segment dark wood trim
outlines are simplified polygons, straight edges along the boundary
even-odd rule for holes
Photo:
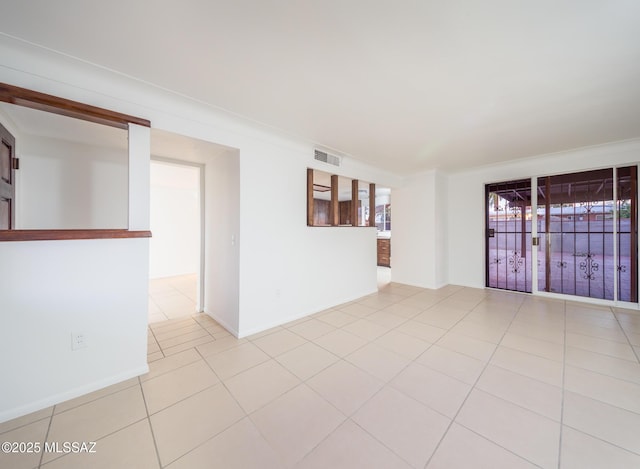
[[[331,193],[330,216],[330,222],[331,226],[339,226],[339,191],[338,193],[339,177],[336,175],[331,175]]]
[[[485,206],[485,287],[491,287],[490,282],[490,245],[489,232],[490,228],[489,201],[490,187],[492,186],[489,184],[485,184],[485,196],[484,200]]]
[[[0,242],[9,241],[34,241],[57,240],[106,239],[139,238],[150,238],[152,235],[151,231],[131,231],[124,229],[92,229],[90,230],[0,230]]]
[[[358,216],[359,200],[359,181],[356,179],[352,179],[352,190],[351,213],[351,226],[358,226],[359,224]]]
[[[313,180],[314,170],[307,167],[307,226],[314,226],[314,203],[313,184]]]
[[[631,195],[631,211],[630,216],[631,230],[631,243],[630,241],[631,250],[630,254],[631,260],[631,271],[630,273],[631,289],[630,301],[635,303],[638,302],[638,273],[637,269],[638,243],[638,230],[637,226],[638,220],[637,209],[637,166],[631,166],[630,169]]]
[[[551,292],[551,235],[550,231],[551,215],[550,204],[551,206],[551,177],[547,176],[545,179],[545,237],[546,242],[545,245],[545,292]]]
[[[7,229],[13,229],[15,225],[15,172],[18,167],[15,151],[15,137],[0,123],[0,145],[7,148],[9,152],[8,156],[9,174],[8,180],[6,180],[0,174],[0,200],[8,201],[8,220],[0,220],[0,223]]]
[[[369,220],[368,227],[376,227],[375,218],[375,202],[376,186],[374,183],[370,183],[369,188]]]
[[[521,257],[526,260],[527,246],[527,234],[532,234],[527,232],[527,228],[526,209],[528,205],[525,203],[520,207],[521,211],[520,216],[521,214]],[[533,277],[534,273],[532,268],[531,274]],[[525,281],[526,279],[526,268],[525,270]]]
[[[151,126],[149,120],[144,119],[89,105],[66,99],[26,89],[3,83],[0,83],[0,101],[75,118],[123,129],[127,129],[130,123],[147,127]]]
[[[312,226],[315,228],[359,228],[368,229],[372,228],[368,226],[361,226],[343,225],[339,225],[335,226],[331,225],[319,225],[317,224]]]

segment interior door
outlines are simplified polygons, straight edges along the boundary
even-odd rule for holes
[[[531,216],[531,179],[485,185],[486,195],[486,285],[489,287],[530,293],[532,289]]]
[[[15,139],[7,130],[4,126],[0,125],[0,230],[14,229],[15,212],[14,207],[15,192],[14,179],[14,155]]]

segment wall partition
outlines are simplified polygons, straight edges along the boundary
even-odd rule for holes
[[[615,301],[637,302],[637,166],[628,166],[541,177],[535,179],[536,192],[531,194],[531,180],[513,181],[486,185],[487,203],[487,286],[510,290],[531,292],[537,282],[537,291]],[[537,281],[530,282],[534,264]]]

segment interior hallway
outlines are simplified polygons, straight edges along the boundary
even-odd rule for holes
[[[188,317],[196,312],[197,302],[197,274],[189,274],[185,275],[152,279],[149,282],[149,324],[183,317]]]

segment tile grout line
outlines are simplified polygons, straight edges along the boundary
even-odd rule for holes
[[[563,438],[564,416],[565,390],[566,363],[567,349],[567,319],[566,302],[565,300],[563,309],[564,321],[564,325],[563,323],[564,331],[563,357],[562,364],[562,376],[561,380],[562,386],[561,400],[560,415],[560,428],[558,444],[558,469],[561,469],[562,461],[562,446]]]
[[[214,342],[218,340],[210,331],[191,316],[189,316],[189,320],[199,327],[203,331],[207,334],[194,339],[192,339],[182,342],[166,347],[166,351],[175,347],[179,347],[190,342],[195,341],[206,338],[208,335]],[[166,355],[165,350],[165,346],[164,348],[156,338],[156,341],[159,347],[165,358],[175,354]],[[179,353],[187,350],[191,348],[195,348],[199,345],[205,345],[203,344],[197,344],[175,353]],[[155,333],[151,332],[153,333],[155,339]]]
[[[221,383],[217,382],[197,391],[190,395],[183,397],[169,405],[158,410],[152,414],[148,414],[149,418],[181,403],[188,399],[209,389]],[[158,376],[159,377],[164,375],[178,370],[185,367],[192,365],[198,362],[191,362],[168,372]],[[144,382],[147,383],[152,381],[156,378],[152,378]],[[142,381],[141,383],[141,389],[142,387]],[[146,406],[146,399],[145,404]]]
[[[520,311],[521,311],[527,300],[521,302],[516,311],[513,315],[500,340],[495,346],[493,352],[479,374],[474,383],[470,385],[470,389],[465,398],[460,405],[455,415],[451,420],[448,427],[447,427],[427,462],[425,467],[428,466],[445,438],[458,415],[461,411],[473,390],[478,389],[477,384],[489,365],[497,350],[505,336],[516,320]],[[562,448],[563,428],[565,425],[563,420],[565,395],[568,392],[565,388],[565,374],[567,369],[569,365],[567,362],[567,350],[569,347],[566,340],[568,331],[567,328],[568,321],[567,312],[567,302],[563,302],[563,322],[564,326],[563,333],[564,340],[563,345],[562,372],[562,382],[561,386],[562,390],[561,401],[560,427],[559,444],[558,463],[558,467],[562,466],[561,465]],[[352,422],[360,428],[362,428],[352,418],[353,415],[355,415],[360,407],[364,406],[367,402],[376,395],[384,388],[387,386],[391,386],[391,382],[401,373],[409,366],[416,363],[417,358],[425,352],[433,347],[442,337],[441,337],[433,343],[431,343],[427,349],[415,358],[409,360],[409,362],[389,380],[380,380],[379,378],[373,377],[384,383],[380,390],[379,390],[370,398],[357,409],[351,416],[347,415],[345,419],[324,438],[313,448],[303,456],[302,460],[307,457],[310,453],[314,451],[316,447],[326,440],[331,435],[335,432],[335,430],[345,423],[348,420]],[[142,382],[138,376],[138,381],[137,385],[140,386],[145,407],[146,413],[146,419],[148,423],[150,429],[152,433],[152,437],[154,441],[154,446],[156,450],[156,455],[158,459],[158,463],[161,465],[159,457],[158,445],[157,445],[153,431],[153,427],[151,425],[149,411],[147,405],[145,396],[142,390]],[[451,332],[453,328],[461,322],[468,318],[471,313],[480,305],[487,300],[487,296],[476,304],[463,316],[450,327],[448,328],[443,336]],[[486,437],[478,433],[472,429],[467,429],[470,431],[489,442],[520,458],[525,461],[529,461],[524,457],[519,455]],[[207,442],[219,435],[225,431],[230,427],[242,420],[242,419],[247,418],[255,425],[252,420],[250,415],[240,406],[239,407],[243,410],[244,416],[237,421],[233,423],[226,428],[220,431],[213,436],[206,440]],[[630,450],[609,442],[600,438],[596,436],[591,435],[579,429],[575,429],[577,431],[586,435],[591,436],[594,438],[631,453],[636,454],[636,453]],[[194,345],[184,351],[194,349],[200,358],[204,360],[215,375],[217,376],[217,373],[213,369],[204,356],[197,348],[197,345]],[[53,406],[49,420],[47,431],[45,435],[45,441],[49,436],[52,426],[52,421],[54,416],[56,415],[55,410],[56,406]],[[300,382],[295,386],[279,395],[274,400],[279,398],[285,395],[294,389],[302,384],[306,384],[308,380],[312,378],[312,376],[304,380],[301,379],[296,376]],[[388,330],[383,334],[383,336],[396,329],[406,323],[412,320],[414,316],[409,318],[405,318],[401,316],[397,316],[405,319],[402,323],[392,328],[387,328],[387,326],[383,326]],[[294,350],[306,344],[313,344],[325,350],[325,349],[314,342],[313,341],[301,336],[294,331],[289,331],[305,340],[305,343],[291,349]],[[426,309],[418,313],[419,314],[422,312],[427,311],[431,308],[441,303],[447,299],[455,295],[457,293],[455,292],[445,297],[441,298],[438,302],[430,306]],[[354,366],[355,366],[360,370],[369,375],[372,376],[369,372],[350,362],[344,357],[337,356],[338,362],[341,360]],[[589,371],[596,374],[626,381],[621,378],[618,378],[585,368],[585,370]],[[141,419],[116,431],[102,437],[101,439],[113,434],[123,429],[140,422],[145,419]],[[269,356],[269,360],[273,360],[277,363],[286,368],[286,366],[282,365],[278,360],[279,355],[280,356],[284,354],[282,353],[277,356]],[[183,455],[175,459],[177,460],[190,453],[204,444],[203,443],[193,448]],[[367,338],[361,337],[367,342],[363,347],[369,344],[375,343],[377,338],[371,340]],[[196,320],[192,318],[194,322],[198,324],[200,328],[205,329],[211,335],[213,334],[207,330],[205,326]],[[394,454],[396,453],[379,440],[377,438],[373,437],[376,441],[380,442],[383,446],[387,448]],[[235,401],[235,397],[230,392],[226,386],[223,380],[218,381],[226,388]],[[476,340],[481,340],[487,342],[482,339],[478,339],[477,337],[469,336],[465,334],[460,334],[466,337]],[[40,461],[37,467],[41,467],[43,464],[43,460],[44,456],[40,455]],[[613,311],[615,319],[620,327],[620,321],[618,317],[615,313],[615,311]],[[623,333],[624,333],[628,343],[630,344],[629,336],[623,328]],[[638,356],[638,351],[631,347],[637,359]],[[611,356],[603,354],[600,354],[607,357],[614,358],[621,360],[621,358]],[[420,292],[418,292],[404,298],[406,299],[411,298]],[[348,326],[348,324],[340,327],[336,327],[335,331],[336,330],[341,329]],[[527,410],[531,411],[532,410],[514,403],[512,403]],[[459,425],[466,429],[468,428],[461,423],[455,422]],[[282,330],[290,330],[284,325],[278,326],[285,329]],[[150,327],[149,329],[155,340],[155,335],[153,331]],[[247,341],[256,347],[261,348],[256,345],[250,340]],[[347,354],[347,356],[355,352],[361,348],[359,348]],[[309,386],[311,390],[314,394],[318,394],[315,390]],[[566,425],[567,429],[568,428],[574,429],[574,427],[570,425]],[[384,308],[373,311],[383,311],[387,306],[386,305]],[[330,403],[328,404],[334,406],[321,396],[320,396],[324,401]],[[586,351],[599,354],[600,353],[590,350]],[[425,366],[429,369],[428,365],[418,364],[421,366]],[[343,412],[338,409],[338,410],[342,415],[346,415]],[[212,385],[205,389],[209,389],[216,385]],[[590,397],[590,399],[598,400],[599,402],[603,402],[597,399]],[[431,409],[431,407],[425,404],[421,404],[429,408]],[[236,347],[232,347],[226,350],[231,350]],[[363,429],[367,434],[372,435],[364,429]],[[329,351],[327,352],[335,355],[333,352]],[[415,399],[411,399],[417,402],[421,402]],[[83,404],[87,404],[94,401],[90,401]],[[222,353],[226,351],[224,350],[217,353]],[[434,370],[440,373],[447,374],[436,370]],[[190,365],[188,364],[180,367],[179,368]],[[442,415],[445,415],[440,412],[435,411]],[[398,455],[403,461],[405,459]],[[506,401],[511,403],[511,401],[504,399]],[[101,396],[99,399],[107,396]],[[49,463],[52,461],[48,461],[45,465]],[[358,319],[366,319],[366,317]],[[355,333],[354,336],[359,337]],[[540,357],[543,358],[550,360],[545,357]],[[271,448],[271,446],[268,441],[267,442]],[[274,450],[275,453],[278,454],[278,452]],[[395,351],[391,350],[390,351],[395,353]],[[529,353],[527,352],[520,351],[524,353]],[[350,313],[345,312],[346,315]],[[614,405],[613,403],[608,405]],[[319,374],[322,370],[318,372]],[[132,385],[132,387],[136,385]],[[110,393],[109,395],[114,393]],[[410,396],[406,396],[410,398]],[[539,340],[543,339],[536,339]]]
[[[149,411],[147,401],[140,377],[138,377],[138,383],[143,400],[144,405],[145,407],[146,417],[150,430],[153,442],[157,460],[158,464],[158,467],[163,468],[160,457],[158,446],[152,424],[151,423]]]
[[[167,334],[164,332],[154,331],[154,336],[158,342],[172,339],[195,332],[198,332],[193,330],[188,330],[188,331],[176,333],[168,337],[163,337],[159,338],[158,336],[162,336]],[[193,329],[194,324],[190,324],[183,327],[172,329],[174,328],[169,328],[167,332],[177,332],[183,329]],[[192,318],[190,318],[194,323],[200,326],[200,324]]]
[[[539,379],[535,378],[496,364],[491,364],[494,366],[514,374],[560,389],[563,393],[563,387],[562,383],[559,385],[552,384]],[[482,390],[480,390],[520,408],[527,411],[540,415],[542,417],[558,422],[559,420],[552,419],[546,415],[542,414],[537,411],[521,405],[504,398],[496,395],[491,392]],[[575,365],[570,365],[597,375],[621,381],[634,385],[640,384],[633,381],[629,381],[622,378],[605,374],[601,372]],[[582,393],[577,391],[571,391],[574,393],[592,400],[608,405],[619,408],[627,412],[640,415],[640,413],[610,403]],[[527,352],[509,347],[504,345],[498,344],[499,347],[503,347],[507,349],[526,354],[529,354],[537,358],[546,360],[563,365],[563,373],[564,371],[564,360],[560,361],[554,360],[548,358],[531,352]],[[434,368],[433,368],[426,364],[419,363],[418,365],[423,366],[437,372],[448,376],[453,379],[460,380]],[[614,357],[591,351],[590,352],[609,358],[624,360],[620,358]],[[446,349],[470,358],[479,359],[450,349]],[[432,409],[444,416],[448,418],[448,417],[435,409]],[[467,384],[470,384],[463,381],[460,381]],[[474,430],[470,429],[468,430],[472,431]]]
[[[126,429],[143,421],[147,420],[147,416],[140,419],[129,423],[122,427],[116,429],[99,437],[94,440],[96,443],[101,441]],[[54,461],[67,457],[68,458],[75,453],[71,452],[65,452],[63,453],[56,453],[57,455],[52,459],[43,464],[46,466]],[[125,389],[130,389],[134,387],[134,386]],[[64,412],[61,413],[56,415],[62,415]],[[56,443],[60,443],[59,441]]]
[[[527,351],[508,346],[508,345],[499,344],[499,346],[512,351],[519,352],[524,354],[528,354],[540,359],[542,359],[550,361],[557,363],[561,363],[563,361],[559,360],[555,360],[531,351]],[[554,343],[549,342],[549,344],[553,344]],[[559,344],[554,344],[556,345],[561,345]]]
[[[344,419],[323,438],[308,451],[304,454],[300,460],[295,463],[295,466],[299,465],[303,460],[325,441],[340,427],[347,421],[351,420],[351,417],[343,412],[321,395],[312,387],[305,382],[307,381],[303,381],[293,388],[285,392],[282,396],[302,385],[305,385],[313,394],[333,408],[341,415],[345,417]],[[262,433],[260,429],[251,418],[249,414],[248,417],[266,442],[271,448],[271,445]],[[272,447],[273,451],[280,456],[280,454],[277,449]]]
[[[620,322],[620,321],[616,313],[615,308],[612,307],[611,309],[615,319],[623,333],[627,341],[627,343],[631,348],[632,351],[635,356],[638,363],[640,363],[640,357],[636,349],[631,342],[627,333],[627,332]]]
[[[391,381],[416,361],[418,357],[412,359],[395,374],[392,378],[385,382],[385,381],[373,375],[368,371],[361,368],[357,365],[347,360],[346,357],[338,357],[338,361],[328,366],[332,366],[340,361],[342,361],[356,368],[371,377],[383,383],[381,387],[359,406],[350,414],[346,414],[323,396],[318,393],[314,388],[306,383],[311,377],[301,383],[309,387],[309,389],[341,414],[346,417],[338,426],[330,432],[312,448],[307,452],[297,464],[301,462],[319,446],[331,436],[336,429],[343,425],[347,421],[349,421],[355,425],[401,460],[410,465],[412,464],[385,443],[381,441],[374,435],[370,433],[367,429],[362,427],[357,421],[353,420],[353,416],[362,408],[376,396],[382,392],[385,387],[391,384]],[[404,396],[430,409],[448,419],[448,417],[440,412],[422,403],[411,396],[407,396],[402,392],[394,388],[393,388]],[[356,352],[367,345],[368,345],[376,341],[364,339],[368,343],[349,353],[347,356]],[[424,310],[425,311],[455,294],[455,292],[435,303]],[[385,334],[396,329],[398,327],[412,319],[408,317],[404,322],[393,328],[389,328]],[[435,345],[430,343],[425,352]],[[353,333],[354,337],[360,337],[354,334]],[[461,320],[468,315],[465,315]],[[343,326],[337,329],[342,329]]]
[[[299,380],[302,382],[293,388],[294,389],[303,384],[309,388],[312,392],[320,397],[323,401],[328,403],[332,407],[338,411],[338,412],[346,417],[340,424],[337,428],[344,424],[348,420],[355,424],[376,441],[378,442],[399,458],[399,459],[408,463],[405,458],[398,454],[391,448],[389,448],[386,444],[382,442],[373,435],[368,431],[360,426],[356,421],[352,419],[352,416],[368,402],[381,392],[390,382],[391,380],[387,382],[376,377],[366,370],[363,369],[347,360],[346,361],[346,357],[339,356],[318,344],[314,342],[303,337],[308,343],[313,343],[324,350],[338,357],[338,360],[328,367],[325,368],[314,375],[315,376],[324,370],[332,366],[341,361],[342,361],[350,365],[355,367],[359,370],[371,377],[383,383],[381,387],[374,393],[364,402],[350,415],[345,414],[332,403],[325,398],[321,395],[311,386],[307,384],[307,381],[313,377],[310,377],[305,380]],[[308,455],[312,453],[318,446],[328,438],[329,438],[335,429],[328,434],[310,450],[306,453],[298,463],[305,459]],[[374,341],[365,339],[358,336],[354,334],[350,334],[356,337],[360,338],[366,341],[366,343],[360,347],[354,350],[347,355],[354,353]],[[400,371],[394,375],[394,377],[401,373],[405,369],[412,364],[416,360],[414,359],[408,362]],[[443,301],[447,298],[455,294],[455,292],[445,297],[433,305],[429,306],[429,308]],[[279,398],[291,391],[291,389],[289,389],[274,399],[274,400]],[[336,330],[343,330],[341,329],[349,324],[344,324],[346,325],[340,327],[336,327]],[[404,322],[395,327],[398,327],[406,322],[407,322],[411,319],[407,318]],[[257,426],[256,427],[264,439],[264,436]],[[270,357],[274,360],[279,363],[276,357]],[[387,332],[394,330],[396,328],[389,328]],[[277,455],[281,454],[273,448]],[[248,415],[249,419],[253,422],[250,415]],[[407,395],[407,397],[415,401],[414,399]],[[429,348],[434,344],[430,344]],[[266,440],[268,444],[268,439],[267,441],[265,437],[265,442]],[[346,331],[342,332],[350,333]],[[413,294],[409,296],[414,296]],[[381,311],[380,309],[376,311]],[[292,332],[295,334],[295,332],[291,331]],[[305,344],[299,345],[301,346]]]
[[[56,405],[52,406],[51,414],[49,417],[49,423],[44,437],[43,446],[48,440],[49,434],[51,429],[53,418],[55,414],[55,409]],[[42,465],[44,457],[44,450],[43,450],[40,455],[39,462],[37,467],[40,468]]]
[[[166,358],[166,355],[165,355],[163,350],[152,328],[148,325],[147,328],[151,333],[154,339],[155,343],[158,347],[161,354],[162,354],[163,358]],[[147,344],[147,349],[148,347],[148,342]]]
[[[386,382],[374,376],[369,372],[350,362],[343,357],[340,357],[341,360],[357,368],[361,371],[379,381],[383,382],[383,385],[356,409],[351,415],[347,415],[347,419],[357,426],[376,441],[386,448],[400,459],[410,465],[412,464],[385,443],[381,441],[374,435],[364,428],[356,421],[352,417],[363,407],[382,391],[386,386],[390,386],[395,390],[407,398],[439,414],[448,419],[449,417],[438,410],[434,409],[397,389],[390,385],[391,381],[416,361],[419,356],[411,360],[389,380]],[[453,292],[417,314],[419,314],[431,308],[444,301],[455,294],[457,292]],[[481,300],[452,326],[453,327],[471,313],[483,300]],[[408,317],[404,322],[393,328],[390,328],[387,332],[392,331],[404,324],[412,319]],[[436,344],[431,342],[429,346],[423,353],[424,353]],[[303,458],[307,457],[313,450],[310,450]],[[322,441],[326,440],[330,435],[329,433]],[[332,406],[333,404],[320,396]],[[348,355],[353,353],[363,347],[361,347]],[[375,341],[367,341],[367,343],[371,343]],[[428,464],[431,458],[430,457],[426,464]],[[448,431],[449,426],[443,435]],[[314,392],[315,390],[309,386]],[[338,409],[341,414],[343,412]]]
[[[489,357],[475,381],[471,386],[467,394],[456,412],[429,458],[423,468],[427,469],[432,460],[454,423],[457,423],[456,420],[459,414],[465,405],[471,394],[475,389],[480,379],[489,365],[499,346],[504,337],[507,333],[525,302],[526,298],[523,297],[522,301],[520,302],[499,342],[497,343],[490,357]],[[524,457],[508,449],[510,453],[514,454],[524,460],[536,465],[536,464]],[[495,442],[483,436],[488,441],[502,448],[502,446]],[[471,310],[469,314],[473,311]]]
[[[61,411],[56,414],[55,409],[59,406],[73,400],[83,398],[93,393],[88,393],[69,400],[68,401],[64,401],[54,406],[52,417],[56,415],[61,415],[79,408],[86,405],[93,403],[99,400],[127,390],[136,386],[138,384],[132,384],[127,386],[107,393],[78,404]],[[123,383],[125,381],[103,388],[102,388],[92,392],[100,392],[109,387],[113,386],[117,386]],[[139,376],[136,376],[124,381],[135,379],[139,380]]]
[[[250,421],[267,445],[280,460],[282,456],[278,450],[272,446],[270,442],[265,437],[259,427],[255,423],[251,417],[251,414],[247,412],[234,395],[223,380],[218,377],[220,379],[220,383],[231,397],[235,401],[239,408],[244,414],[244,416],[226,428],[210,438],[200,445],[192,449],[187,453],[180,457],[183,457],[193,451],[222,433],[232,426],[246,418]],[[271,402],[281,397],[293,389],[305,383],[296,376],[300,383],[273,399]],[[196,352],[200,355],[212,372],[218,376],[210,365],[200,351],[196,349]],[[279,364],[275,358],[269,356],[269,360],[273,360]],[[267,405],[266,404],[252,412],[253,413]],[[248,368],[251,369],[259,365]],[[261,363],[262,364],[267,362],[268,360]],[[233,376],[237,376],[239,373]]]
[[[193,326],[198,326],[198,328],[204,330],[209,333],[196,319],[191,316],[185,319],[188,319],[191,323],[175,329],[171,328],[167,330],[173,332],[178,331],[182,329],[193,328]],[[159,343],[162,341],[167,341],[173,339],[199,331],[197,330],[190,330],[190,331],[173,335],[171,337],[167,337],[162,339],[158,339],[156,334],[163,334],[156,331],[153,331],[154,336]]]
[[[588,433],[584,430],[567,424],[565,426],[577,432],[604,443],[624,451],[625,452],[635,455],[640,456],[640,452],[638,451],[631,450],[618,444],[611,441],[606,440],[599,436]]]

